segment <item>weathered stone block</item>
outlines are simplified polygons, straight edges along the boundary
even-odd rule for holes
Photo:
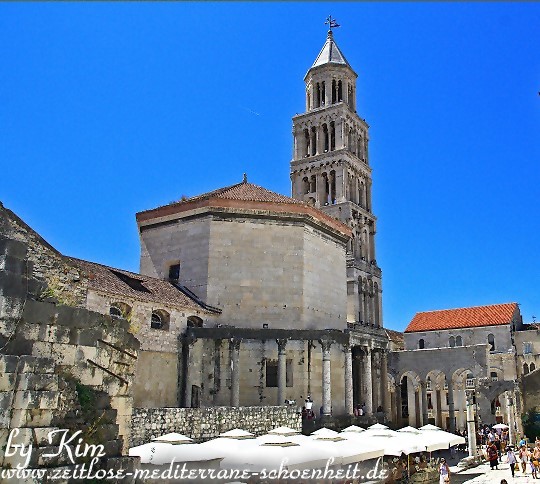
[[[28,299],[26,302],[24,310],[23,317],[26,322],[35,323],[49,323],[53,321],[55,317],[56,311],[56,307],[54,304]]]
[[[1,409],[3,414],[3,412],[7,412],[10,410],[12,401],[14,397],[14,392],[12,391],[7,391],[3,392],[0,392],[0,411]]]
[[[44,358],[36,356],[24,355],[20,357],[19,373],[54,373],[54,361],[49,358]]]
[[[22,374],[19,379],[18,390],[26,390],[49,391],[54,391],[58,390],[58,376],[54,374],[26,373],[28,374]]]
[[[27,244],[21,241],[0,237],[0,254],[12,256],[21,259],[25,259],[27,254]]]
[[[16,374],[14,373],[0,373],[0,392],[11,391],[13,391],[15,386],[16,380]]]
[[[0,374],[5,373],[13,373],[16,371],[17,365],[19,358],[18,356],[10,355],[0,354]]]

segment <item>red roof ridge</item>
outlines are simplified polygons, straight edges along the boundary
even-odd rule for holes
[[[428,311],[416,313],[411,321],[405,330],[405,333],[466,328],[502,325],[510,324],[517,310],[519,313],[519,304],[515,303],[507,303],[459,308]]]
[[[483,308],[500,306],[513,305],[518,305],[518,303],[514,302],[509,302],[507,303],[489,304],[485,305],[473,306],[465,307],[449,308],[424,311],[417,312],[416,314],[422,314],[439,312],[446,311],[452,311],[464,309],[472,309]]]

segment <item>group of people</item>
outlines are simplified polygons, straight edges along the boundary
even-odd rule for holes
[[[517,450],[514,450],[512,446],[508,448],[507,457],[507,461],[510,466],[512,477],[514,477],[516,468],[520,468],[523,474],[527,474],[527,468],[529,468],[532,478],[536,479],[540,479],[540,440],[537,436],[533,449],[529,448],[524,437],[523,436],[518,444]]]

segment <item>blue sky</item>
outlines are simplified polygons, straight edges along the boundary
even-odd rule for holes
[[[326,40],[325,16],[332,14],[341,25],[334,38],[359,76],[357,85],[358,113],[371,125],[370,161],[374,171],[373,204],[378,220],[377,259],[383,270],[383,307],[385,326],[402,330],[417,311],[519,301],[525,322],[539,316],[540,263],[538,253],[540,150],[540,55],[540,4],[531,3],[323,3],[18,3],[0,4],[0,157],[2,180],[0,199],[64,254],[137,271],[139,251],[135,212],[240,181],[246,171],[251,182],[290,195],[291,116],[304,111],[304,75]]]

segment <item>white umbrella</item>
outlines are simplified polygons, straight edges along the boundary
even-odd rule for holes
[[[249,439],[254,438],[254,434],[251,433],[247,431],[240,429],[237,428],[230,430],[219,435],[219,437],[223,438],[238,439]]]
[[[339,433],[333,430],[323,427],[319,429],[310,434],[313,436],[316,436],[328,438],[329,437],[334,437],[339,436]]]
[[[268,434],[283,435],[287,436],[290,435],[296,435],[300,434],[300,432],[294,429],[288,427],[284,427],[282,426],[269,431]]]
[[[510,427],[502,423],[500,423],[495,425],[494,424],[493,428],[498,429],[507,429]]]
[[[420,429],[418,430],[442,430],[442,429],[438,427],[431,424],[428,424],[418,428]]]
[[[173,444],[182,444],[189,443],[194,440],[182,434],[177,433],[173,433],[169,433],[156,438],[151,441],[154,442],[163,442]]]
[[[408,426],[398,430],[398,432],[410,433],[417,434],[421,434],[421,431],[411,426]]]
[[[356,425],[352,425],[342,430],[341,433],[346,432],[354,432],[358,433],[363,432],[366,430]]]
[[[421,434],[423,438],[425,438],[426,445],[432,447],[432,450],[436,450],[446,448],[446,449],[452,446],[463,444],[465,443],[465,439],[463,437],[441,430],[425,430],[419,429],[423,432]]]
[[[381,429],[388,429],[388,427],[384,425],[377,423],[375,424],[374,424],[369,427],[368,426],[368,430]]]

